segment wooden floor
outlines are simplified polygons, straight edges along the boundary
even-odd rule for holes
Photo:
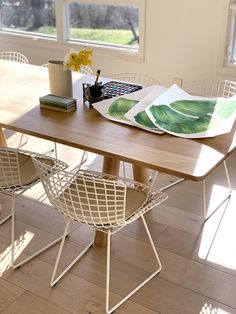
[[[161,273],[145,286],[115,312],[121,314],[236,314],[236,152],[228,160],[228,164],[233,186],[233,193],[230,201],[223,204],[220,208],[207,222],[203,224],[202,207],[202,183],[184,182],[167,191],[169,198],[166,202],[146,215],[148,223],[163,265]],[[69,313],[86,314],[97,314],[104,313],[105,291],[105,266],[106,250],[95,247],[53,288],[49,288],[49,282],[58,247],[57,245],[17,270],[10,269],[10,220],[0,227],[0,313],[5,314],[64,314]],[[116,302],[154,269],[155,261],[142,225],[137,221],[114,236],[112,240],[112,261],[111,300]],[[17,200],[17,232],[19,260],[62,233],[64,220],[49,204],[43,195],[43,190],[39,184]],[[75,223],[71,227],[72,232],[67,242],[60,268],[65,267],[81,250],[92,237],[91,230]],[[227,192],[223,166],[207,179],[208,204],[212,210]],[[81,151],[59,146],[59,156],[72,165],[81,155]],[[52,143],[44,142],[31,138],[25,148],[42,151],[52,147]],[[93,169],[101,169],[101,158],[90,153],[86,166]],[[1,219],[8,211],[10,203],[8,197],[0,196],[2,207]],[[174,180],[171,176],[159,174],[158,187]],[[10,145],[16,145],[18,135],[14,135],[9,138]]]

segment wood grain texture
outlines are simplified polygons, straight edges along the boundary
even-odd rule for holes
[[[4,133],[1,127],[0,130],[0,146],[7,147],[7,141]]]
[[[235,240],[236,234],[235,222],[236,184],[235,174],[236,151],[228,159],[229,172],[232,178],[232,196],[226,209],[222,208],[205,223],[203,221],[200,198],[194,195],[200,196],[201,192],[198,188],[199,183],[194,182],[181,184],[168,191],[170,195],[168,200],[147,214],[146,219],[163,265],[162,271],[116,311],[119,314],[208,314],[225,313],[236,314],[236,301],[235,297],[236,281],[236,267],[235,260],[236,244]],[[54,313],[67,314],[104,314],[106,250],[95,246],[85,255],[55,287],[50,288],[49,283],[59,246],[56,245],[17,270],[7,269],[9,265],[9,252],[11,223],[9,221],[0,227],[0,262],[2,274],[0,281],[0,312],[6,314],[49,314]],[[141,221],[136,221],[122,230],[112,237],[111,290],[112,302],[117,301],[144,278],[155,266],[155,260]],[[16,237],[22,241],[27,240],[26,231],[34,236],[30,242],[18,258],[22,258],[63,232],[64,218],[45,201],[39,203],[43,189],[39,184],[17,199]],[[73,231],[66,241],[59,267],[61,269],[67,266],[92,238],[92,229],[74,222],[71,227]],[[223,196],[226,186],[224,174],[219,167],[207,181],[209,190],[217,186],[218,195]],[[73,152],[68,155],[68,147],[58,145],[61,158],[69,163],[75,158],[78,149],[69,148]],[[0,217],[8,213],[10,206],[10,199],[6,196],[0,195],[0,201],[4,207]],[[30,137],[27,148],[33,150],[35,144],[45,150],[44,141]],[[85,166],[97,170],[101,169],[102,163],[100,157],[98,162],[89,160]],[[159,184],[164,184],[170,179],[170,175],[161,174]],[[213,192],[209,197],[213,201],[216,196]]]
[[[0,60],[0,73],[4,73],[0,78],[0,126],[64,144],[74,147],[84,149],[101,155],[126,161],[135,165],[145,167],[197,181],[202,180],[224,160],[235,148],[236,143],[235,124],[230,134],[202,140],[193,140],[180,138],[169,135],[158,135],[147,132],[134,127],[127,126],[104,119],[100,114],[93,109],[88,109],[82,105],[82,100],[78,98],[78,107],[75,112],[64,113],[46,109],[40,109],[38,98],[43,95],[49,93],[49,87],[47,69],[43,67],[21,64]],[[82,85],[78,82],[74,82],[74,91],[80,90]]]

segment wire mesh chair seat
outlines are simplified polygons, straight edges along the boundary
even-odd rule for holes
[[[15,221],[16,211],[15,204],[16,198],[22,194],[40,181],[39,177],[34,165],[32,158],[35,158],[50,167],[52,172],[67,168],[67,164],[58,160],[54,158],[33,152],[22,150],[10,148],[0,148],[0,193],[11,197],[11,213],[4,218],[0,221],[0,225],[2,224],[10,218],[12,218],[12,237],[11,241],[12,246],[11,255],[11,263],[13,268],[16,268],[25,263],[62,239],[60,238],[45,247],[17,264],[15,264],[15,260],[16,260],[14,252],[17,245],[15,239]]]
[[[63,170],[54,174],[49,171],[48,166],[36,160],[34,160],[47,195],[50,202],[59,212],[67,218],[63,239],[60,246],[52,275],[50,285],[54,286],[66,273],[94,244],[94,238],[85,248],[56,279],[57,270],[62,252],[70,221],[72,220],[86,225],[94,230],[98,230],[107,234],[106,291],[106,313],[111,313],[123,303],[147,282],[160,272],[162,266],[144,217],[145,213],[162,202],[167,199],[166,194],[135,181],[124,178],[87,170],[81,170],[76,173]],[[142,219],[146,231],[158,265],[157,269],[143,282],[109,310],[110,263],[110,237],[118,231],[138,218]]]
[[[14,61],[22,63],[29,63],[29,61],[26,56],[25,57],[22,53],[14,51],[0,51],[0,59],[8,60],[10,61]]]

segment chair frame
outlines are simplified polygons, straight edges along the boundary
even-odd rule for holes
[[[208,78],[208,79],[183,82],[182,87],[185,91],[191,94],[196,95],[208,97],[223,97],[227,98],[232,97],[236,95],[236,82],[232,81],[212,78]],[[232,187],[227,166],[226,159],[223,163],[224,165],[225,175],[227,180],[229,193],[209,215],[206,203],[206,182],[205,178],[202,182],[203,186],[202,185],[203,193],[203,216],[205,221],[209,219],[220,207],[223,203],[231,197],[232,191]]]
[[[29,184],[23,185],[19,180],[19,184],[12,185],[12,181],[8,183],[7,181],[5,187],[0,187],[0,193],[11,197],[11,213],[4,218],[0,221],[0,225],[7,221],[8,219],[12,218],[11,231],[11,265],[14,269],[19,267],[46,250],[60,241],[61,241],[62,237],[60,237],[50,243],[18,263],[16,263],[15,254],[15,247],[16,249],[15,240],[15,232],[16,210],[16,199],[29,189],[40,181],[39,177]],[[14,178],[20,178],[20,170],[18,153],[23,154],[32,158],[42,158],[53,161],[52,171],[54,172],[58,171],[62,169],[66,169],[68,166],[67,164],[54,158],[33,152],[11,148],[0,148],[0,152],[4,153],[5,152],[8,157],[8,164],[12,171],[11,174],[11,180],[14,180]],[[15,159],[16,164],[10,165],[11,161],[10,160],[11,158]]]
[[[23,63],[29,64],[29,61],[26,56],[19,52],[13,51],[0,51],[0,59],[12,61]],[[28,143],[28,139],[27,135],[22,133],[20,139],[19,143],[18,148],[20,148],[23,146]],[[25,136],[25,140],[23,142],[23,139]]]
[[[25,57],[22,53],[14,51],[0,51],[0,59],[8,60],[10,61],[14,61],[22,63],[29,63],[29,61],[26,56]]]
[[[92,239],[73,261],[56,277],[58,267],[69,226],[71,220],[87,225],[95,231],[98,230],[108,235],[107,236],[106,276],[106,294],[105,309],[107,314],[110,314],[161,271],[162,265],[149,230],[144,217],[145,213],[162,202],[167,199],[167,195],[138,182],[121,177],[103,174],[95,171],[81,170],[76,173],[62,171],[52,176],[48,171],[46,165],[42,165],[39,161],[35,160],[35,164],[49,200],[57,210],[67,217],[66,224],[54,267],[50,283],[51,287],[55,285],[69,270],[77,261],[81,259],[94,244],[94,234]],[[157,263],[156,270],[128,294],[117,303],[110,308],[110,288],[111,236],[138,218],[141,218]],[[146,191],[148,195],[144,203],[137,208],[130,217],[125,217],[126,190],[129,186],[141,191]],[[108,207],[106,212],[108,216],[113,215],[113,221],[103,217],[101,208],[107,207],[113,196],[116,203],[111,205],[115,213],[110,215]],[[82,181],[86,197],[81,195],[81,183],[76,183],[78,179]],[[102,193],[104,193],[104,198],[106,201],[106,205],[100,205],[99,201]],[[95,215],[93,210],[92,200],[96,200],[97,211]],[[85,205],[89,208],[83,211],[84,199],[89,202]],[[114,194],[109,194],[111,186],[114,186]],[[79,201],[75,201],[75,195],[72,191],[76,191],[76,195]],[[64,181],[61,186],[59,182],[61,177]],[[95,192],[90,191],[91,185]],[[86,218],[88,213],[92,217]],[[57,196],[56,189],[60,190]],[[104,185],[104,189],[100,187]]]
[[[159,83],[155,78],[150,76],[146,74],[138,73],[119,73],[115,74],[111,74],[106,77],[108,77],[114,79],[120,80],[135,84],[139,84],[143,86],[143,87],[147,87],[153,85],[159,85]]]

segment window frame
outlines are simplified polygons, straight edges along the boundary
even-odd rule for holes
[[[235,67],[236,65],[236,57],[234,59],[233,57],[235,54],[236,56],[236,2],[234,3],[230,3],[229,1],[228,23],[227,32],[227,39],[226,43],[227,47],[226,51],[225,62],[227,66],[231,66]],[[233,59],[235,60],[234,63],[233,61],[232,63]]]
[[[234,5],[236,9],[236,0],[230,1],[232,0],[222,0],[221,12],[222,12],[221,18],[219,43],[216,68],[217,73],[221,74],[230,75],[235,75],[236,65],[230,62],[230,58],[232,54],[232,38],[233,34],[232,27],[232,8]],[[236,27],[236,23],[235,26]],[[236,32],[236,28],[235,29]]]
[[[67,16],[67,4],[75,2],[87,4],[88,2],[94,4],[134,6],[138,7],[139,11],[139,46],[137,50],[129,47],[119,47],[111,45],[107,45],[90,42],[85,44],[87,47],[93,49],[94,53],[101,56],[112,56],[116,57],[118,56],[122,58],[137,61],[137,60],[144,61],[145,36],[146,6],[146,0],[74,0],[55,0],[55,11],[57,36],[55,37],[50,36],[11,30],[0,29],[0,36],[7,42],[26,44],[44,48],[63,50],[67,50],[71,48],[78,49],[85,45],[82,41],[74,41],[68,39],[69,23]]]

